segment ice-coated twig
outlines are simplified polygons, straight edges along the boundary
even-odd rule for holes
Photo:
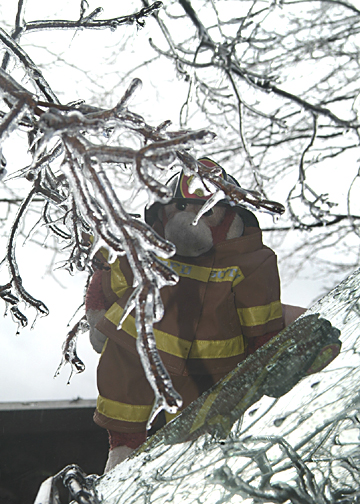
[[[55,29],[76,29],[80,28],[93,29],[104,29],[109,28],[113,30],[122,25],[137,24],[140,26],[145,26],[145,18],[159,10],[162,6],[162,2],[156,1],[148,7],[145,7],[131,15],[123,16],[107,19],[96,19],[98,15],[102,12],[102,8],[98,7],[92,12],[86,16],[80,15],[79,19],[75,21],[67,20],[43,20],[27,22],[24,27],[26,31],[34,30]]]
[[[206,212],[210,209],[210,205],[214,206],[220,197],[221,199],[224,194],[231,204],[242,204],[253,209],[265,211],[274,214],[283,214],[285,210],[284,206],[280,203],[264,199],[258,191],[250,191],[225,181],[217,172],[216,168],[209,168],[200,162],[195,160],[185,151],[177,151],[177,156],[188,169],[190,172],[194,172],[194,161],[197,165],[197,169],[196,172],[202,179],[207,180],[216,187],[217,191],[221,194],[214,196],[207,208]]]
[[[67,363],[69,363],[71,367],[71,372],[68,381],[69,384],[74,370],[78,373],[82,373],[85,369],[85,365],[78,356],[76,348],[77,338],[80,332],[87,330],[88,326],[85,314],[73,327],[69,332],[63,346],[63,356],[61,361],[55,373],[54,377],[58,376],[62,367]]]
[[[120,203],[105,174],[101,169],[97,172],[90,163],[87,167],[87,177],[98,195],[98,201],[104,211],[105,219],[100,215],[91,198],[90,191],[85,179],[81,178],[75,168],[75,163],[65,163],[63,167],[64,172],[68,177],[77,197],[73,200],[79,205],[79,210],[88,215],[90,223],[95,224],[95,232],[101,237],[101,242],[105,243],[119,253],[120,242],[126,251],[129,261],[133,269],[134,276],[139,286],[134,292],[138,336],[137,347],[145,370],[156,397],[156,413],[164,407],[169,411],[174,412],[176,407],[181,405],[180,397],[173,388],[169,377],[158,355],[152,328],[156,315],[159,310],[159,296],[153,292],[159,289],[156,282],[156,276],[162,276],[160,286],[174,282],[174,276],[153,257],[151,252],[142,249],[141,242],[166,256],[174,254],[174,249],[168,242],[153,234],[146,224],[136,222],[136,226],[131,226],[132,218],[128,216]],[[139,234],[139,239],[134,240],[128,232],[135,229]],[[109,238],[109,229],[119,242],[112,242]],[[73,139],[66,136],[67,143],[71,146]],[[147,256],[151,256],[150,265],[146,264]],[[152,285],[152,293],[145,287],[148,285]],[[150,307],[144,312],[144,305],[148,306],[150,303]],[[144,288],[147,293],[144,300]],[[150,268],[156,263],[157,268]],[[124,313],[129,313],[126,308]]]
[[[136,309],[136,325],[138,334],[137,343],[137,349],[148,380],[155,393],[155,399],[152,411],[147,424],[147,429],[150,429],[153,421],[159,412],[164,409],[170,413],[176,413],[182,404],[182,398],[174,389],[169,375],[161,361],[156,347],[155,338],[153,332],[154,304],[154,286],[149,282],[142,289],[138,297]]]
[[[2,97],[11,107],[8,113],[4,114],[1,119],[0,128],[0,142],[2,142],[16,127],[26,113],[35,108],[36,104],[35,96],[20,85],[10,76],[0,68],[0,94]]]
[[[308,467],[304,460],[283,436],[252,436],[245,439],[244,443],[258,444],[259,448],[248,450],[248,454],[245,450],[240,450],[239,454],[252,458],[259,466],[260,470],[267,476],[264,480],[265,485],[261,489],[265,491],[264,496],[271,487],[271,492],[275,491],[274,500],[275,495],[280,499],[272,502],[283,502],[288,499],[295,504],[300,504],[304,503],[311,504],[328,504],[329,501],[324,497],[324,494],[317,482],[314,475]],[[271,477],[276,474],[274,461],[266,468],[264,473],[259,464],[259,455],[263,456],[273,445],[279,445],[285,456],[287,463],[286,467],[293,467],[296,471],[298,475],[297,482],[298,480],[297,489],[284,483],[279,484],[271,483]],[[260,496],[257,489],[241,479],[241,475],[237,473],[235,477],[232,476],[231,480],[234,484],[236,478],[236,486],[237,490],[245,490],[251,496]],[[283,465],[281,470],[286,469]]]
[[[19,301],[19,300],[11,291],[11,283],[8,283],[0,287],[0,296],[5,302],[10,304],[12,305],[16,305]]]
[[[114,109],[117,115],[122,113],[124,110],[126,113],[126,108],[130,100],[134,94],[142,85],[142,81],[138,78],[134,78],[122,97],[115,107]]]
[[[42,218],[44,222],[47,226],[54,234],[56,236],[64,240],[70,240],[71,238],[71,234],[62,230],[53,220],[50,215],[50,203],[46,202],[43,209]]]
[[[10,312],[13,319],[18,325],[17,334],[19,334],[19,329],[25,327],[28,322],[26,316],[20,311],[18,307],[19,299],[16,295],[14,295],[11,289],[11,283],[7,283],[6,285],[0,287],[0,296],[5,302],[6,306],[5,315],[7,314],[7,309],[10,304]]]
[[[33,197],[37,192],[36,185],[33,188],[25,199],[20,207],[11,230],[7,248],[7,261],[11,276],[11,281],[20,298],[31,306],[33,306],[37,311],[43,315],[47,315],[49,312],[47,307],[42,301],[35,298],[28,293],[23,286],[15,255],[16,237],[17,236],[20,224],[27,209],[30,204]],[[15,308],[12,312],[24,327],[27,323],[25,315],[20,317],[18,312]]]
[[[58,99],[44,78],[40,70],[31,59],[27,53],[21,48],[17,41],[23,33],[34,30],[55,29],[77,29],[81,28],[92,29],[104,29],[109,28],[113,30],[122,25],[136,24],[140,26],[145,26],[145,18],[158,11],[162,6],[162,2],[156,1],[131,15],[117,17],[110,19],[95,19],[102,10],[101,6],[91,13],[85,16],[85,11],[82,5],[79,19],[77,21],[65,20],[42,20],[30,22],[26,22],[24,16],[24,1],[18,2],[18,10],[16,18],[16,26],[11,36],[7,34],[4,30],[0,28],[0,41],[5,45],[7,49],[2,62],[2,69],[6,71],[10,55],[15,56],[23,65],[28,75],[32,78],[36,85],[49,102],[59,103]]]
[[[298,454],[288,442],[283,438],[279,438],[277,441],[281,447],[287,455],[297,470],[299,476],[300,484],[301,488],[306,495],[313,499],[314,504],[327,504],[323,495],[319,491],[315,478],[313,474],[309,469],[301,458]]]
[[[29,56],[7,33],[0,27],[0,40],[7,48],[23,65],[28,75],[34,81],[38,88],[49,102],[59,103],[57,98],[44,78],[41,71],[35,64]]]

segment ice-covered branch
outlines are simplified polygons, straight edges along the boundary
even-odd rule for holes
[[[21,300],[33,307],[42,315],[47,315],[49,312],[47,307],[42,301],[35,298],[24,289],[22,280],[17,263],[15,254],[16,242],[16,238],[21,223],[34,195],[38,192],[35,184],[33,188],[29,193],[21,205],[18,212],[12,227],[7,248],[7,262],[11,277],[11,283],[18,294]],[[11,308],[10,310],[14,319],[23,327],[27,325],[27,318],[19,310],[16,302]]]
[[[190,156],[186,151],[178,151],[177,154],[179,158],[190,171],[194,171],[196,173],[205,181],[207,180],[212,183],[220,194],[215,194],[213,200],[207,205],[202,207],[202,212],[207,212],[211,206],[217,203],[217,197],[220,198],[224,195],[228,198],[231,203],[235,205],[240,203],[249,206],[250,208],[263,210],[275,214],[282,214],[285,210],[282,204],[272,201],[264,199],[259,192],[246,190],[240,187],[225,181],[216,170],[210,169]]]
[[[0,95],[9,108],[9,112],[1,114],[0,131],[0,146],[5,139],[20,123],[26,114],[36,109],[36,97],[24,88],[8,74],[0,68]],[[32,120],[29,119],[28,122]]]
[[[101,109],[81,103],[61,105],[32,61],[15,40],[18,36],[11,37],[0,31],[0,38],[9,52],[19,60],[45,98],[39,99],[22,87],[2,70],[0,74],[0,86],[3,90],[3,97],[10,110],[2,116],[0,127],[0,140],[14,127],[25,121],[36,141],[31,143],[33,158],[31,165],[16,173],[34,183],[33,189],[22,206],[11,235],[7,258],[14,285],[21,298],[29,303],[42,313],[46,312],[43,304],[29,295],[23,288],[15,257],[15,240],[16,232],[35,194],[44,198],[45,202],[42,220],[48,230],[67,243],[70,250],[67,266],[71,271],[75,269],[93,271],[93,260],[99,248],[104,247],[109,251],[109,263],[119,255],[126,254],[134,276],[134,291],[127,304],[119,327],[130,312],[134,309],[137,332],[137,348],[147,376],[155,394],[155,403],[150,422],[161,408],[173,413],[181,404],[181,399],[172,386],[170,378],[159,357],[152,326],[161,319],[163,312],[160,289],[177,281],[177,276],[156,257],[169,257],[176,251],[172,245],[154,232],[149,226],[130,215],[108,175],[112,171],[116,173],[120,167],[130,166],[136,190],[146,190],[149,203],[156,201],[167,203],[172,197],[168,187],[158,182],[159,176],[178,159],[187,171],[198,174],[204,182],[215,185],[218,193],[207,204],[215,204],[218,197],[224,195],[234,204],[241,202],[276,213],[282,213],[282,206],[266,200],[257,193],[237,188],[227,183],[215,172],[198,163],[188,152],[190,148],[213,140],[215,135],[206,130],[193,131],[187,130],[169,131],[169,120],[153,128],[140,115],[129,110],[128,105],[134,93],[141,85],[140,79],[134,79],[116,105],[109,109]],[[130,22],[142,23],[141,19],[156,12],[162,4],[156,1],[133,16],[99,22],[95,20],[98,10],[86,16],[85,3],[81,3],[80,18],[74,25],[69,21],[26,23],[19,8],[18,32],[45,28],[104,27]],[[75,344],[77,329],[70,333],[63,358],[81,371],[77,363]],[[102,138],[124,132],[136,142],[118,141],[104,142]],[[184,2],[185,7],[190,8],[190,3]],[[92,243],[86,239],[92,234]]]
[[[107,19],[96,19],[103,10],[100,6],[86,16],[84,11],[77,21],[65,20],[43,20],[27,22],[23,27],[24,31],[51,29],[76,29],[80,28],[93,29],[104,29],[109,28],[113,30],[123,25],[136,24],[140,26],[144,26],[146,17],[158,11],[162,6],[162,2],[156,1],[150,5],[141,9],[133,14]]]
[[[85,367],[84,363],[80,359],[77,354],[76,347],[76,343],[78,335],[81,332],[88,330],[88,324],[85,316],[83,316],[74,326],[69,332],[63,346],[63,357],[57,370],[55,374],[55,378],[60,372],[60,370],[65,363],[69,363],[71,366],[72,373],[74,369],[78,372],[84,371]],[[68,381],[69,384],[71,378],[71,374]]]
[[[58,103],[58,100],[51,88],[43,76],[40,70],[25,51],[0,27],[0,41],[5,45],[12,55],[16,57],[22,64],[29,77],[34,81],[39,89],[43,94],[48,101]]]
[[[118,327],[134,308],[137,332],[137,348],[147,376],[156,397],[151,421],[162,408],[174,413],[181,404],[181,398],[175,390],[158,354],[152,325],[162,318],[163,308],[160,293],[161,287],[175,284],[178,276],[156,257],[171,257],[175,252],[175,247],[156,233],[145,223],[130,215],[108,175],[112,171],[118,171],[121,166],[132,166],[132,175],[138,190],[145,190],[149,200],[167,203],[172,198],[169,188],[158,182],[159,175],[175,162],[179,149],[183,152],[196,144],[209,142],[215,135],[205,130],[168,132],[169,121],[165,121],[158,127],[149,126],[142,117],[130,111],[126,105],[141,82],[135,79],[114,108],[105,110],[78,104],[68,106],[38,100],[1,70],[0,85],[10,107],[9,113],[4,115],[0,124],[0,139],[18,125],[25,112],[27,120],[37,135],[33,150],[33,160],[29,166],[17,172],[16,176],[25,178],[33,183],[33,188],[21,206],[10,236],[7,259],[11,275],[11,281],[20,298],[43,314],[47,313],[46,305],[25,291],[15,257],[16,234],[35,195],[45,200],[41,222],[60,239],[66,241],[70,250],[67,265],[71,272],[75,269],[93,271],[93,257],[102,246],[108,250],[110,263],[119,255],[126,254],[134,276],[134,290]],[[64,362],[68,362],[78,371],[84,369],[76,354],[76,336],[83,325],[79,324],[70,332],[64,350]],[[126,142],[105,144],[103,138],[110,131],[119,132],[126,131],[135,138],[139,148],[130,147]],[[23,326],[27,319],[20,313],[16,313]],[[4,298],[9,297],[8,289],[4,288]],[[202,173],[204,180],[212,174]],[[87,239],[92,234],[92,243]],[[17,310],[17,304],[10,309]]]

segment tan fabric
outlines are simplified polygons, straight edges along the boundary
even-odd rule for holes
[[[115,466],[121,463],[129,457],[131,455],[130,454],[135,450],[126,446],[118,446],[112,450],[109,451],[108,458],[105,466],[104,473],[110,472]]]
[[[176,256],[168,262],[180,276],[179,284],[160,290],[166,311],[163,319],[154,326],[158,349],[163,362],[171,376],[175,387],[183,397],[185,406],[225,375],[245,358],[248,338],[262,337],[267,334],[280,331],[283,327],[280,299],[280,286],[276,257],[273,251],[262,244],[261,230],[247,227],[242,237],[222,242],[201,257],[193,258]],[[132,273],[125,257],[121,257],[111,267],[111,271],[103,273],[103,289],[110,308],[96,328],[109,338],[98,367],[98,386],[100,394],[95,419],[96,423],[109,429],[121,432],[139,432],[144,429],[153,401],[153,392],[145,377],[136,349],[136,332],[132,313],[126,320],[121,330],[117,331],[117,324],[128,299],[132,292]]]

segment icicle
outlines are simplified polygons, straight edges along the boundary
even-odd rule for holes
[[[39,312],[37,312],[33,321],[30,327],[30,330],[33,330],[37,321],[39,317]]]
[[[138,295],[138,290],[137,292],[136,288],[128,300],[125,306],[124,310],[117,327],[117,330],[120,330],[122,327],[123,322],[124,322],[130,313],[135,309],[136,305],[136,299]]]
[[[202,205],[193,222],[192,225],[196,226],[201,217],[212,208],[220,201],[224,199],[225,195],[223,191],[218,191],[212,196]]]
[[[18,328],[16,332],[17,336],[20,332],[20,329],[26,327],[28,323],[28,320],[26,316],[22,314],[17,306],[13,306],[10,308],[10,312],[14,321],[18,324]]]
[[[182,406],[182,398],[174,389],[169,375],[162,362],[157,351],[155,339],[152,328],[154,321],[154,290],[152,286],[142,288],[144,289],[138,297],[138,303],[136,313],[136,325],[138,336],[136,342],[137,349],[147,378],[154,391],[155,397],[155,404],[148,423],[148,427],[160,410],[164,409],[170,413],[174,413]]]

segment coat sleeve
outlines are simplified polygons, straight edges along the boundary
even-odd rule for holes
[[[91,344],[94,350],[98,353],[102,351],[106,338],[101,332],[96,329],[97,322],[102,319],[106,311],[105,307],[106,303],[105,297],[102,288],[102,270],[96,270],[93,275],[88,286],[85,298],[86,317],[89,324],[89,335]]]
[[[264,344],[284,328],[282,309],[280,298],[280,281],[278,272],[276,255],[268,248],[265,260],[259,261],[257,266],[254,258],[255,265],[245,278],[234,287],[235,302],[237,311],[243,334],[247,343],[247,354],[253,353],[258,348]],[[260,258],[264,260],[264,252],[263,250]]]
[[[110,307],[114,305],[120,310],[120,306],[116,304],[128,287],[126,280],[120,268],[120,263],[119,259],[110,265],[106,261],[107,255],[105,250],[101,250],[97,255],[98,262],[102,264],[102,268],[95,271],[89,283],[85,298],[86,317],[89,324],[90,334],[90,341],[94,349],[97,353],[101,353],[107,337],[102,331],[101,326]]]

